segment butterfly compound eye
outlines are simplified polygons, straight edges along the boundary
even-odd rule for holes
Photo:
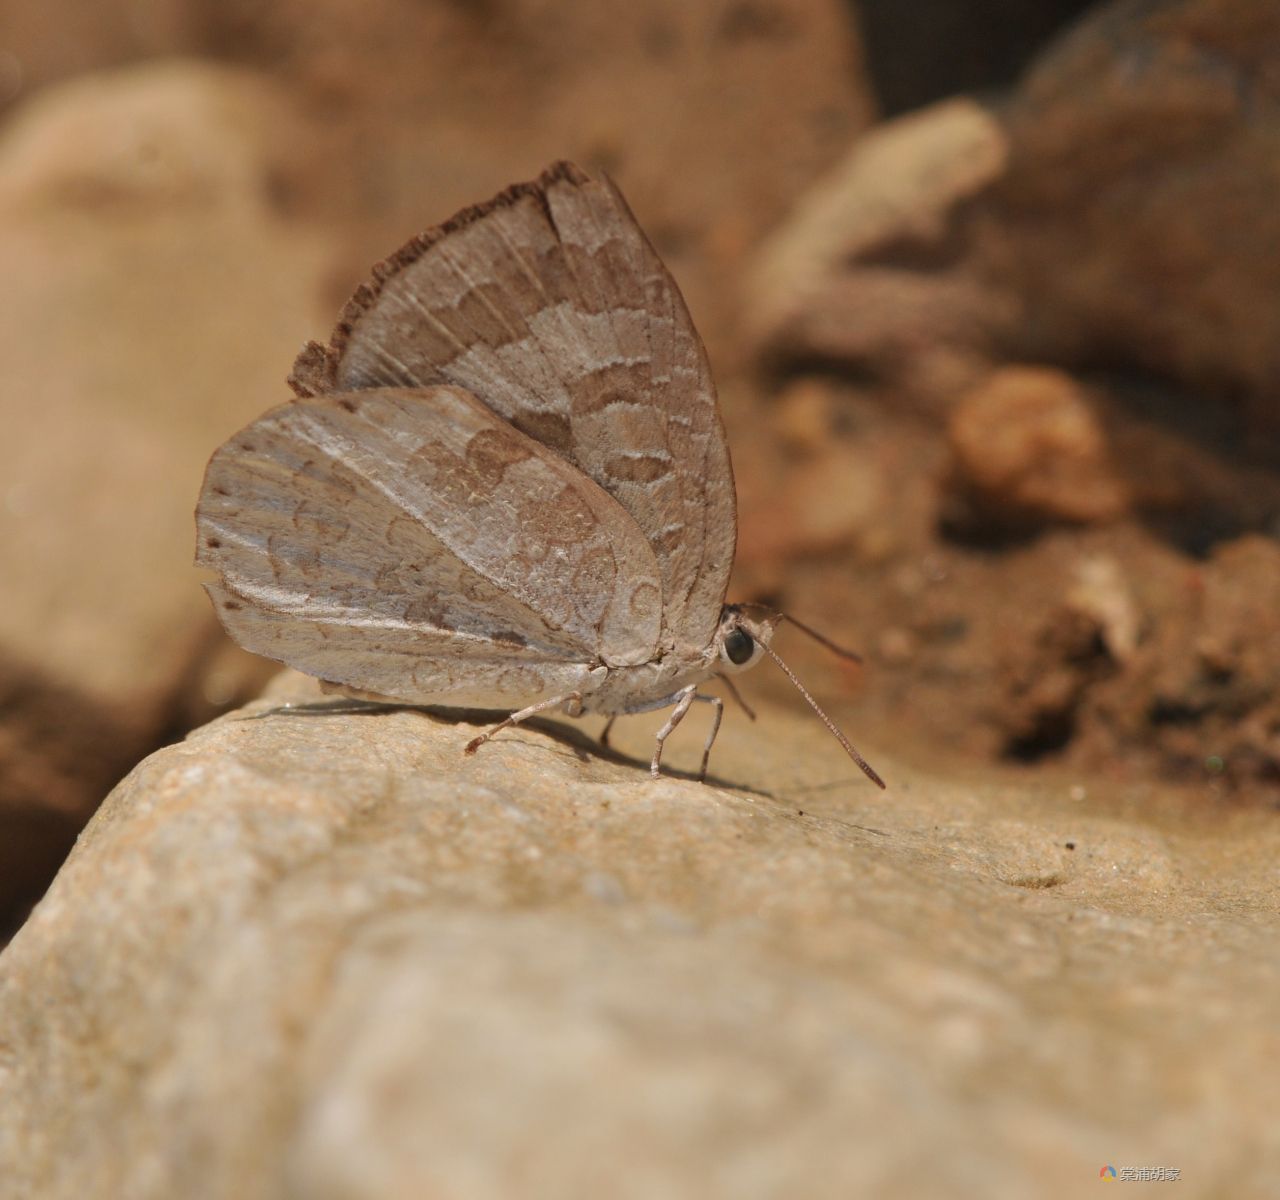
[[[736,628],[727,634],[724,641],[724,651],[729,661],[736,665],[742,665],[749,661],[753,654],[755,647],[754,641],[750,634],[740,628]]]

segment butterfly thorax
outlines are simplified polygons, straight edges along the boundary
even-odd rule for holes
[[[667,705],[683,690],[717,675],[737,673],[755,665],[762,656],[762,648],[770,642],[779,615],[758,606],[725,605],[711,640],[703,649],[676,646],[648,663],[609,669],[599,686],[582,697],[583,711],[616,715],[641,712]]]

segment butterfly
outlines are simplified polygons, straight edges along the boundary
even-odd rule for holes
[[[664,741],[696,700],[714,707],[702,763],[703,777],[722,714],[721,699],[697,691],[706,680],[748,669],[766,655],[778,662],[868,777],[885,786],[770,647],[782,613],[724,602],[736,541],[736,501],[729,453],[706,354],[678,288],[612,183],[562,161],[418,236],[376,268],[349,301],[328,344],[307,343],[288,378],[297,398],[267,412],[216,450],[208,464],[197,510],[197,563],[220,577],[206,586],[226,632],[245,649],[297,668],[352,696],[405,703],[510,710],[512,715],[466,746],[470,754],[496,733],[545,710],[616,715],[673,709],[657,737],[650,772],[658,776]]]

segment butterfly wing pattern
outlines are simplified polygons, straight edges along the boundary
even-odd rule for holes
[[[589,669],[650,660],[661,629],[658,572],[653,554],[635,522],[596,485],[562,459],[549,454],[462,389],[438,385],[422,389],[382,388],[303,399],[274,409],[223,446],[210,461],[201,508],[199,561],[220,571],[222,583],[207,585],[225,627],[244,647],[350,688],[404,700],[509,706],[590,685]]]
[[[290,380],[301,394],[386,386],[423,387],[442,382],[466,388],[504,419],[574,465],[613,497],[635,520],[653,548],[661,573],[664,644],[701,653],[715,632],[732,564],[736,534],[735,498],[729,455],[707,357],[678,289],[614,185],[559,162],[532,183],[518,184],[417,238],[380,266],[350,301],[329,346],[309,345]]]
[[[308,343],[289,378],[298,399],[269,411],[213,454],[197,511],[197,562],[221,576],[207,587],[224,626],[239,644],[355,692],[411,702],[513,708],[571,700],[576,711],[628,712],[658,706],[711,673],[737,527],[732,472],[706,356],[678,289],[613,185],[562,162],[414,239],[379,267],[348,304],[328,346]]]

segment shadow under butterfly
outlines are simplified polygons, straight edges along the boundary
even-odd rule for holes
[[[650,772],[658,776],[664,741],[697,700],[714,707],[701,776],[719,727],[723,702],[696,689],[772,657],[871,781],[885,785],[770,647],[775,627],[785,619],[849,659],[857,658],[793,619],[761,607],[724,604],[736,539],[736,503],[729,454],[706,355],[677,287],[612,183],[560,162],[415,238],[378,267],[347,304],[328,345],[306,344],[288,380],[298,398],[267,412],[217,449],[208,465],[196,514],[198,563],[221,577],[206,587],[227,633],[245,649],[302,670],[348,696],[401,703],[512,710],[507,718],[465,747],[470,754],[497,732],[550,709],[615,716],[672,708],[657,736]]]

